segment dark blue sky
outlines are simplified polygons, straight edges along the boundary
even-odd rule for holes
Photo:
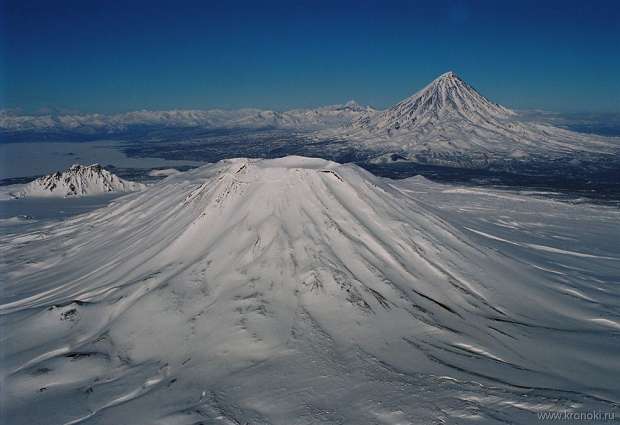
[[[620,111],[620,1],[498,1],[290,1],[284,2],[236,1],[50,1],[4,0],[3,22],[0,28],[2,106],[32,112],[53,108],[89,112],[111,112],[141,109],[236,107],[249,106],[278,109],[339,103],[352,99],[382,108],[416,91],[439,74],[452,69],[490,99],[515,108],[540,108],[562,111]]]

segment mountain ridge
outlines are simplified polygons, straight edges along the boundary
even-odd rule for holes
[[[322,128],[326,126],[338,126],[352,121],[362,114],[372,113],[374,109],[369,106],[363,106],[352,100],[344,104],[322,106],[315,108],[302,108],[285,111],[278,111],[249,108],[227,110],[221,109],[197,110],[173,110],[163,111],[141,110],[115,114],[97,114],[49,115],[36,116],[10,114],[7,110],[0,113],[0,130],[17,132],[30,131],[47,131],[98,132],[116,133],[140,126],[217,128],[253,128],[268,127],[310,129]]]

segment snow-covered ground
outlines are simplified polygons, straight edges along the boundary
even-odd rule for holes
[[[173,175],[143,191],[116,199],[107,207],[58,222],[7,224],[0,241],[0,272],[5,278],[0,300],[3,413],[9,424],[89,423],[157,424],[475,423],[533,423],[540,411],[614,411],[620,401],[620,290],[617,285],[620,274],[620,211],[608,207],[561,203],[530,194],[439,185],[418,177],[399,181],[378,178],[355,166],[299,157],[270,160],[231,159]]]

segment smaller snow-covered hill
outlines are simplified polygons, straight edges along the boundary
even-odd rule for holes
[[[75,164],[65,171],[59,171],[39,178],[19,188],[21,189],[10,194],[14,198],[37,197],[67,197],[84,196],[100,194],[112,192],[128,192],[140,190],[144,188],[144,184],[125,180],[106,170],[100,164],[95,164],[86,166]]]

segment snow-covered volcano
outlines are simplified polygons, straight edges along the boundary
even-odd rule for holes
[[[620,149],[620,139],[576,133],[548,125],[523,121],[518,113],[488,100],[453,72],[447,72],[437,78],[417,93],[384,111],[362,117],[342,132],[342,136],[364,146],[386,154],[397,153],[411,159],[423,159],[432,162],[479,162],[480,166],[493,159],[525,159],[530,156],[544,158],[572,155],[576,153],[609,155]]]
[[[106,170],[99,164],[84,166],[77,164],[73,164],[69,169],[49,174],[22,186],[10,195],[16,198],[31,197],[68,197],[85,196],[101,194],[113,192],[129,192],[143,189],[146,185],[138,183],[125,180]]]
[[[0,300],[2,334],[3,409],[11,424],[64,423],[184,424],[197,423],[307,424],[326,423],[500,423],[531,422],[537,411],[553,409],[607,408],[619,400],[618,290],[605,284],[606,273],[616,273],[618,259],[609,254],[566,252],[563,262],[582,270],[581,260],[597,264],[597,282],[591,286],[559,265],[544,265],[535,255],[526,260],[513,253],[526,246],[539,253],[564,253],[560,248],[509,241],[501,252],[475,238],[493,231],[447,218],[431,200],[415,194],[443,189],[416,179],[398,182],[377,178],[358,167],[299,156],[272,160],[231,159],[172,176],[144,191],[123,198],[106,208],[28,233],[8,235],[0,243],[1,273],[5,278]],[[559,214],[561,205],[528,203],[527,211],[542,209]],[[510,211],[525,203],[518,197]]]
[[[411,130],[437,124],[442,120],[459,119],[468,121],[472,123],[494,123],[499,119],[506,119],[517,115],[513,111],[491,102],[481,95],[453,72],[447,72],[436,79],[420,91],[389,109],[379,114],[372,120],[363,120],[357,123],[360,127],[376,130]]]

